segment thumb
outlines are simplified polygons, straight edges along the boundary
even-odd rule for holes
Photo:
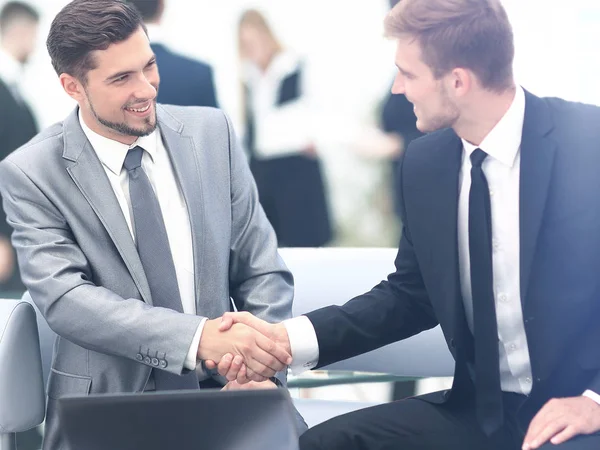
[[[211,360],[205,360],[204,363],[205,367],[209,370],[212,370],[216,368],[217,366],[216,362],[215,362]]]
[[[255,329],[263,335],[268,336],[271,330],[271,324],[268,323],[260,319],[248,312],[228,312],[223,315],[221,324],[219,326],[219,331],[225,331],[231,328],[236,323],[240,323]]]
[[[230,329],[232,327],[235,322],[233,317],[233,313],[225,313],[222,317],[221,322],[219,325],[218,330],[221,331],[226,331]]]

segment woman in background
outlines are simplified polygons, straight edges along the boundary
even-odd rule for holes
[[[322,174],[311,131],[311,119],[306,96],[303,87],[303,64],[299,57],[292,52],[282,48],[262,14],[255,10],[248,10],[242,16],[239,23],[239,49],[243,64],[246,124],[246,145],[250,155],[250,164],[258,189],[261,204],[277,235],[280,247],[321,247],[331,240],[332,234]]]

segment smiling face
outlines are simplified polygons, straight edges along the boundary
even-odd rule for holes
[[[459,118],[459,111],[449,95],[446,80],[444,76],[437,80],[431,69],[422,59],[420,45],[413,38],[400,38],[397,43],[396,64],[398,71],[392,89],[393,94],[405,94],[407,98],[414,106],[414,111],[417,118],[417,128],[423,132],[431,132],[436,130],[453,126]]]
[[[148,135],[154,131],[157,125],[156,110],[156,98],[160,80],[155,58],[144,30],[140,28],[124,41],[112,44],[105,50],[97,50],[92,53],[96,67],[88,71],[85,83],[67,74],[61,74],[61,82],[66,92],[77,101],[81,109],[82,116],[87,126],[100,135],[130,145],[140,136]]]

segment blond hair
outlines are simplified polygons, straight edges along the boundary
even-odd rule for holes
[[[414,38],[421,48],[423,60],[432,70],[435,76],[439,78],[453,69],[459,67],[471,70],[477,77],[484,88],[501,92],[513,86],[513,76],[512,65],[514,57],[513,32],[506,13],[499,0],[401,0],[390,12],[384,22],[386,36],[393,38]]]
[[[270,40],[276,54],[281,51],[282,47],[279,41],[275,36],[264,15],[256,9],[248,9],[241,16],[238,25],[238,43],[239,53],[241,54],[242,45],[241,40],[241,33],[239,32],[243,26],[251,26],[263,32]]]

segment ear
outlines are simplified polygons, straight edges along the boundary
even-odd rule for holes
[[[59,78],[61,84],[64,90],[68,95],[79,103],[81,103],[85,98],[85,91],[83,86],[81,82],[76,78],[66,73],[62,73]]]
[[[455,68],[450,72],[448,81],[449,83],[449,90],[454,93],[454,96],[459,97],[463,97],[473,88],[474,76],[472,72],[466,69],[462,68]]]

